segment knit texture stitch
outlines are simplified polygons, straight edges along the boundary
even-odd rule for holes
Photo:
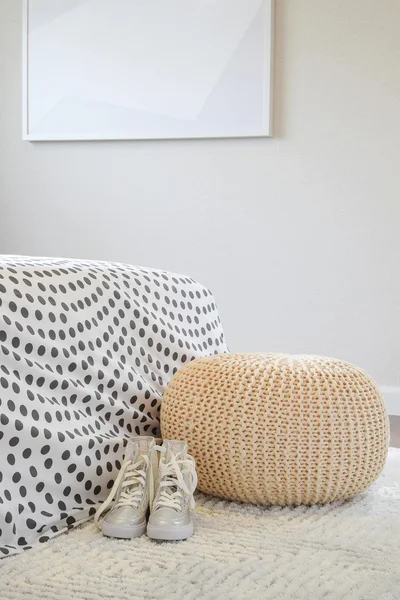
[[[178,372],[167,387],[160,412],[163,438],[186,440],[197,464],[200,490],[223,498],[253,503],[288,505],[324,503],[355,496],[370,486],[378,477],[384,466],[388,450],[389,424],[383,397],[372,378],[356,366],[336,359],[313,356],[274,354],[230,354],[197,359]]]

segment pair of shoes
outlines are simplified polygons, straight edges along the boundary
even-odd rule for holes
[[[186,442],[165,440],[162,446],[157,446],[153,437],[132,437],[128,442],[122,467],[107,499],[98,510],[94,519],[98,527],[101,516],[105,514],[100,528],[105,536],[128,539],[141,536],[147,531],[148,537],[157,540],[177,540],[186,539],[195,533],[192,514],[195,504],[193,495],[197,485],[197,477],[194,460],[188,453],[188,448]]]

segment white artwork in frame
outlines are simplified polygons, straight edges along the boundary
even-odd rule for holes
[[[272,103],[274,0],[24,0],[23,55],[23,139],[31,141],[58,140],[154,139],[240,137],[272,136]]]

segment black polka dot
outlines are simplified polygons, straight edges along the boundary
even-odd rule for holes
[[[23,537],[19,537],[17,542],[18,546],[24,546],[28,545],[28,544],[25,538]]]
[[[26,520],[26,524],[28,528],[32,530],[33,529],[35,528],[37,524],[36,523],[33,519],[29,518]]]
[[[39,536],[39,541],[40,543],[44,543],[48,541],[50,538],[47,536],[41,536],[40,538]]]

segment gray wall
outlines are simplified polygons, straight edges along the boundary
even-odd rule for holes
[[[314,353],[337,356],[365,367],[382,385],[400,386],[400,107],[400,3],[387,0],[294,0],[277,2],[275,139],[73,143],[28,143],[21,140],[21,8],[19,0],[0,0],[0,252],[107,259],[151,266],[190,274],[212,288],[218,303],[232,351],[278,351]]]

